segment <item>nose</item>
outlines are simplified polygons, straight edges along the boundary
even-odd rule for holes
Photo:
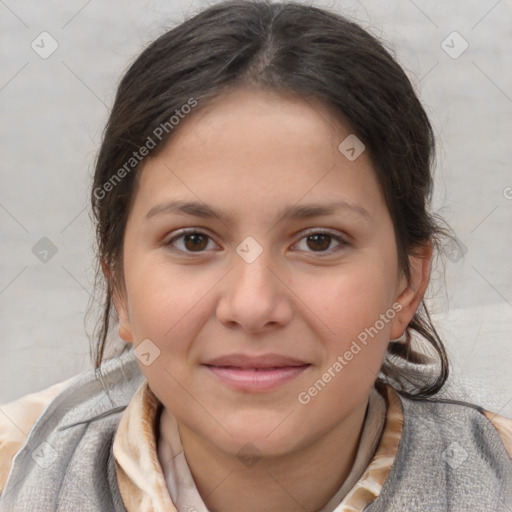
[[[282,327],[290,321],[293,315],[293,294],[286,284],[286,277],[282,268],[275,261],[271,261],[269,251],[263,251],[257,259],[251,262],[245,260],[237,254],[234,257],[234,267],[222,281],[221,296],[217,308],[217,317],[219,321],[228,327],[232,328],[237,325],[245,331],[253,333],[262,332]]]

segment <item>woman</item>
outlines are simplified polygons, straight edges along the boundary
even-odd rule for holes
[[[44,400],[37,395],[9,405],[12,414],[31,409],[28,440],[12,442],[4,425],[3,473],[9,472],[2,493],[0,510],[99,510],[276,511],[507,510],[512,502],[512,421],[475,405],[436,398],[448,376],[448,359],[423,302],[434,252],[446,232],[429,211],[434,140],[431,125],[404,72],[378,41],[354,23],[326,11],[301,4],[234,1],[214,5],[161,36],[140,55],[122,79],[99,152],[91,195],[98,236],[98,262],[107,284],[103,322],[98,338],[96,368],[56,387]],[[112,311],[126,349],[118,357],[102,362]]]

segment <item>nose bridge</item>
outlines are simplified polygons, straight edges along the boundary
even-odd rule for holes
[[[244,239],[236,248],[235,265],[235,283],[243,285],[244,290],[246,285],[255,289],[259,289],[271,285],[270,281],[275,278],[274,273],[270,271],[271,259],[270,249],[263,247],[254,237],[250,236]]]
[[[276,272],[276,263],[273,259],[270,250],[264,249],[255,239],[250,240],[246,239],[237,246],[233,261],[233,267],[223,292],[217,311],[218,319],[224,322],[235,322],[248,331],[256,331],[269,324],[283,324],[290,320],[292,308],[286,296],[286,292]]]

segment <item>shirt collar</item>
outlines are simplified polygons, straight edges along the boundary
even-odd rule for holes
[[[158,399],[149,388],[147,380],[144,380],[130,401],[122,416],[114,439],[113,448],[119,490],[125,506],[128,512],[177,512],[169,494],[162,468],[158,459],[157,450],[157,423],[162,405]]]

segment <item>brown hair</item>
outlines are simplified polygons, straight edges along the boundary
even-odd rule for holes
[[[111,324],[117,317],[112,303],[113,291],[125,289],[122,263],[124,234],[127,220],[136,191],[139,164],[129,168],[126,164],[162,123],[166,123],[192,98],[200,104],[232,88],[244,85],[297,94],[304,98],[319,98],[348,123],[369,152],[395,228],[399,265],[405,276],[410,279],[409,256],[423,244],[431,242],[439,254],[442,236],[450,236],[441,225],[442,219],[428,211],[432,193],[432,174],[435,145],[433,131],[426,114],[403,70],[379,41],[355,23],[339,15],[316,7],[290,2],[251,1],[235,0],[214,4],[165,33],[149,45],[135,60],[121,80],[97,159],[91,196],[98,245],[97,286],[103,293],[103,316],[97,326],[94,339],[94,365],[99,370]],[[426,305],[423,300],[405,332],[406,343],[391,341],[378,381],[392,383],[405,397],[426,398],[440,391],[448,376],[449,366],[445,348],[431,321]],[[411,331],[415,331],[434,351],[439,367],[435,376],[425,373],[428,357],[412,349]],[[151,152],[152,157],[163,147],[173,132],[169,129]],[[111,278],[105,281],[100,263],[110,268]]]

